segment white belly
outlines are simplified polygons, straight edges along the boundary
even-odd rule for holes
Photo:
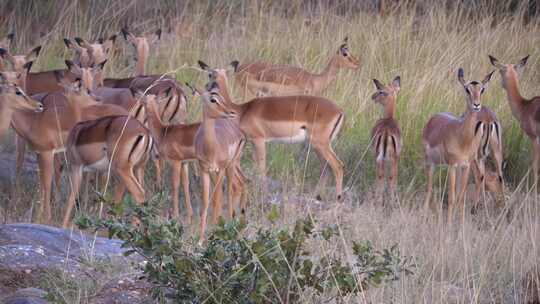
[[[85,170],[86,172],[91,171],[104,171],[108,170],[109,165],[110,161],[109,161],[108,157],[103,157],[103,158],[96,162],[89,165],[85,166]]]
[[[297,129],[289,135],[288,136],[276,137],[269,138],[268,137],[267,142],[273,142],[290,143],[288,144],[294,143],[298,143],[306,141],[307,137],[307,131],[304,129]]]

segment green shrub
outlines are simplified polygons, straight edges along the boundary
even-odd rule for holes
[[[175,220],[164,220],[160,218],[158,205],[150,203],[139,206],[126,202],[123,207],[112,211],[112,219],[101,219],[79,218],[77,222],[81,229],[107,230],[109,236],[124,240],[123,247],[129,248],[126,254],[138,253],[147,260],[144,269],[144,277],[153,284],[152,295],[162,303],[169,297],[180,303],[297,303],[307,295],[317,298],[331,298],[357,294],[390,281],[398,280],[401,274],[412,274],[411,258],[403,258],[396,246],[377,252],[369,241],[354,242],[352,247],[355,261],[352,265],[336,252],[328,254],[316,253],[309,247],[317,242],[330,242],[337,234],[335,226],[316,231],[313,219],[298,220],[294,226],[280,229],[262,228],[252,231],[243,220],[221,221],[210,233],[205,247],[195,246],[195,240],[185,237],[183,227]]]

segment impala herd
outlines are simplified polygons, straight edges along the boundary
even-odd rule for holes
[[[147,162],[152,159],[155,165],[158,185],[162,184],[162,170],[165,163],[172,165],[172,216],[179,217],[179,187],[182,182],[187,219],[191,224],[193,213],[190,197],[188,161],[198,161],[202,185],[202,202],[199,238],[204,239],[208,209],[212,201],[212,222],[216,222],[222,211],[223,182],[226,182],[229,218],[235,216],[237,205],[244,213],[246,206],[246,180],[241,167],[242,152],[247,140],[253,144],[255,161],[262,177],[266,174],[266,143],[275,141],[288,143],[307,142],[321,161],[321,173],[328,164],[334,176],[337,201],[342,200],[344,166],[332,148],[332,142],[342,127],[345,117],[343,110],[333,101],[318,96],[332,83],[340,69],[359,69],[361,62],[350,53],[346,38],[319,75],[297,67],[258,61],[241,64],[237,61],[231,62],[235,77],[245,97],[250,95],[251,101],[237,103],[230,94],[226,69],[212,68],[200,60],[198,65],[210,77],[203,89],[190,84],[180,85],[175,78],[163,75],[147,75],[146,66],[151,48],[161,39],[161,31],[138,36],[123,28],[120,35],[135,49],[135,72],[132,78],[105,78],[103,70],[116,40],[116,35],[90,43],[80,38],[64,39],[65,46],[75,54],[72,60],[65,60],[66,68],[35,73],[29,71],[41,50],[40,45],[26,54],[12,54],[10,45],[14,38],[13,33],[0,41],[0,137],[11,126],[17,134],[16,190],[19,182],[26,144],[38,154],[41,194],[40,214],[46,222],[51,220],[50,200],[53,181],[59,186],[63,160],[67,160],[71,188],[62,225],[68,227],[85,171],[112,173],[118,180],[115,187],[114,200],[121,201],[126,189],[138,204],[148,198],[144,185],[144,175]],[[477,203],[484,187],[501,197],[504,187],[501,125],[493,111],[482,105],[482,98],[494,72],[490,72],[482,81],[465,81],[465,71],[459,68],[458,79],[465,93],[466,110],[459,118],[449,113],[438,113],[430,118],[423,130],[422,139],[427,167],[427,192],[424,207],[430,209],[435,166],[445,165],[449,168],[448,221],[452,218],[454,205],[458,204],[463,216],[465,193],[471,168],[476,185],[474,199]],[[387,85],[374,78],[375,92],[371,99],[383,107],[383,117],[376,122],[371,134],[376,166],[376,197],[384,195],[386,175],[390,192],[396,195],[399,158],[403,143],[399,124],[395,117],[397,97],[401,87],[401,79],[398,75]],[[492,65],[499,70],[512,112],[533,144],[533,177],[536,186],[540,161],[540,98],[526,99],[519,94],[518,73],[526,64],[528,56],[516,64],[503,64],[489,55]],[[187,88],[202,101],[202,120],[197,123],[186,124]],[[495,172],[486,166],[486,157],[493,156]]]

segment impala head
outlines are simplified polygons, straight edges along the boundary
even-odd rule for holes
[[[226,99],[227,102],[232,103],[232,99],[229,93],[228,88],[228,84],[227,69],[220,69],[210,68],[207,64],[200,60],[199,59],[198,63],[202,70],[208,73],[209,82],[215,82],[219,85],[221,92],[222,96]]]
[[[346,37],[343,42],[338,49],[338,50],[334,58],[337,60],[337,64],[339,68],[359,69],[360,65],[360,61],[353,55],[351,53],[348,46],[348,38]]]
[[[229,119],[237,117],[237,113],[232,104],[228,102],[222,94],[222,92],[218,83],[214,81],[210,81],[205,87],[204,92],[194,87],[187,83],[186,84],[192,91],[194,95],[200,96],[203,103],[203,107],[204,117],[212,119],[229,118]]]
[[[67,59],[65,62],[68,69],[75,77],[81,79],[83,87],[89,90],[95,89],[99,85],[102,80],[102,73],[106,60],[96,65],[92,65],[89,67],[82,67]]]
[[[136,36],[125,28],[122,28],[121,32],[125,40],[131,44],[134,48],[136,53],[134,59],[136,61],[140,61],[144,63],[147,61],[150,51],[150,47],[157,44],[161,38],[161,33],[162,33],[161,29],[156,30],[154,33],[144,34],[140,36]]]
[[[42,103],[35,100],[28,96],[21,88],[14,84],[9,82],[9,81],[4,74],[6,72],[0,72],[0,96],[4,98],[8,105],[14,109],[21,110],[28,110],[38,112],[42,112],[44,108]]]
[[[7,34],[4,38],[0,39],[0,48],[2,48],[6,50],[9,50],[11,45],[12,44],[15,37],[15,34],[13,33]]]
[[[474,81],[466,82],[464,79],[464,71],[461,67],[458,70],[458,79],[464,89],[467,96],[468,110],[475,112],[479,112],[481,109],[481,97],[487,88],[489,82],[494,72],[493,71],[486,75],[486,76],[482,82]]]
[[[83,67],[89,67],[107,60],[116,40],[116,35],[112,35],[112,36],[105,40],[101,38],[97,41],[93,43],[90,43],[81,38],[77,37],[74,39],[76,43],[74,43],[69,39],[65,38],[64,41],[66,47],[74,51],[75,55],[74,61],[78,64]]]
[[[396,76],[392,82],[386,86],[376,79],[372,79],[377,90],[372,96],[373,101],[380,104],[384,107],[389,104],[395,102],[398,93],[400,89],[400,80],[401,82],[400,76]]]
[[[1,72],[3,76],[7,81],[7,82],[18,86],[22,88],[26,88],[26,79],[27,75],[31,68],[33,64],[33,61],[29,61],[23,65],[22,70],[18,71],[5,71]]]
[[[516,64],[507,64],[501,63],[493,56],[489,55],[490,63],[498,69],[501,75],[501,79],[503,88],[507,89],[507,83],[509,79],[515,79],[517,80],[528,60],[529,55],[523,58]]]
[[[25,55],[15,55],[11,54],[8,50],[0,48],[0,57],[8,61],[12,66],[14,71],[21,72],[25,69],[24,66],[29,62],[36,60],[39,55],[42,47],[38,46],[33,49]]]

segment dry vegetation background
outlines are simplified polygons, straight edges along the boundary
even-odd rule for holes
[[[424,198],[424,173],[420,140],[421,129],[432,114],[443,111],[462,113],[465,108],[465,95],[457,80],[457,69],[463,66],[467,80],[481,80],[491,69],[487,55],[492,54],[503,62],[516,62],[527,54],[531,56],[522,76],[520,86],[523,97],[540,95],[540,28],[538,20],[540,9],[539,1],[385,1],[386,7],[381,17],[377,1],[117,1],[0,1],[0,33],[5,34],[14,31],[16,35],[15,49],[24,52],[38,44],[45,46],[32,71],[63,68],[63,61],[68,55],[61,38],[77,36],[92,40],[119,32],[124,25],[136,33],[163,28],[164,34],[147,67],[150,73],[173,71],[180,82],[189,81],[202,84],[206,76],[191,68],[199,58],[214,66],[223,67],[236,58],[242,62],[255,59],[301,66],[313,71],[321,71],[344,37],[349,36],[350,51],[362,60],[360,71],[342,71],[324,95],[339,104],[346,111],[346,122],[335,144],[337,153],[346,165],[346,202],[341,205],[314,202],[309,199],[317,182],[318,164],[316,159],[300,157],[300,147],[273,145],[268,159],[269,176],[281,182],[273,199],[282,203],[282,223],[290,223],[307,212],[323,222],[339,224],[343,243],[355,239],[371,239],[376,246],[388,246],[397,243],[404,254],[413,256],[417,264],[416,274],[379,289],[374,289],[356,301],[376,303],[524,303],[526,292],[538,287],[540,224],[537,198],[529,192],[527,175],[531,159],[530,144],[511,113],[497,72],[482,101],[496,112],[503,126],[504,154],[508,164],[505,174],[507,184],[506,207],[502,214],[494,213],[491,200],[486,200],[486,208],[476,216],[468,216],[464,223],[449,226],[417,210]],[[397,118],[401,125],[404,145],[400,166],[400,203],[384,210],[369,198],[374,177],[374,160],[368,148],[371,127],[380,115],[380,109],[369,99],[374,90],[371,79],[376,78],[386,82],[401,74],[402,86],[398,99]],[[26,182],[24,198],[10,198],[9,181],[5,181],[0,196],[1,220],[9,222],[26,219],[38,196],[36,174]],[[133,68],[131,48],[118,36],[114,58],[107,63],[107,75],[111,77],[129,76]],[[254,225],[267,224],[259,220],[265,201],[252,194],[250,217]],[[0,148],[4,160],[13,152],[13,137],[7,137]],[[438,200],[443,203],[446,171],[441,170],[438,174]],[[189,107],[191,122],[200,119],[200,106],[195,100]],[[68,190],[64,189],[55,198],[58,219]],[[83,211],[94,208],[93,199],[82,202]],[[245,156],[244,168],[252,175],[251,159]],[[152,169],[148,170],[149,188],[153,188]],[[193,193],[199,192],[198,183],[193,179]],[[319,250],[338,250],[340,243],[333,247]]]

